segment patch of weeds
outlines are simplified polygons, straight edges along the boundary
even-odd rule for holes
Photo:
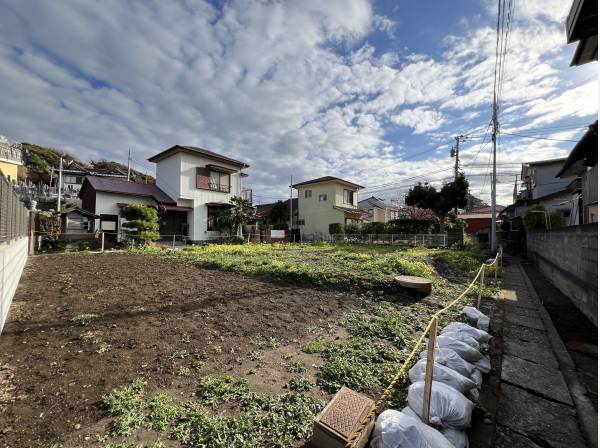
[[[297,377],[291,379],[288,384],[289,389],[296,392],[306,392],[316,385],[312,381],[307,378],[303,377]]]
[[[261,349],[269,348],[274,349],[280,347],[282,343],[277,339],[273,337],[264,338],[259,336],[260,337],[253,338],[249,341],[254,345]]]
[[[285,353],[282,355],[282,359],[288,361],[292,359],[293,359],[294,355],[293,354],[288,352],[289,353]]]
[[[145,403],[148,413],[144,421],[146,427],[160,432],[169,431],[169,436],[187,447],[242,448],[253,448],[259,446],[286,448],[296,446],[299,440],[307,439],[311,434],[314,417],[325,407],[323,401],[295,392],[277,395],[249,393],[245,380],[233,377],[214,378],[206,377],[200,381],[198,400],[179,405],[174,404],[167,394],[158,394]],[[110,404],[128,402],[141,392],[140,384],[135,383],[110,393]],[[232,402],[241,413],[234,416],[214,415],[204,406],[208,402]],[[124,442],[120,444],[103,444],[103,448],[158,448],[162,445],[137,445]],[[139,410],[143,404],[136,403],[120,406],[114,411],[119,415],[129,415],[132,410]],[[134,424],[123,419],[123,423],[129,423],[128,429]],[[114,424],[110,427],[121,428]],[[123,435],[127,431],[120,430]],[[124,401],[123,395],[128,397]]]
[[[99,354],[105,353],[111,350],[112,349],[112,345],[103,342],[101,343],[100,343],[98,348],[97,353],[101,353]]]
[[[306,368],[301,362],[297,361],[289,361],[285,363],[284,362],[284,366],[288,372],[293,373],[304,373],[306,370]]]
[[[179,369],[178,374],[179,376],[183,376],[186,377],[190,376],[192,371],[191,370],[190,368],[185,366],[181,366]]]
[[[112,422],[109,431],[111,435],[118,435],[125,436],[129,435],[135,430],[141,426],[144,418],[142,413],[143,403],[142,397],[143,389],[147,384],[145,380],[140,378],[133,381],[130,385],[115,389],[108,394],[102,397],[102,402],[112,416],[119,417]]]
[[[110,443],[102,445],[103,448],[164,448],[164,444],[160,441],[157,441],[149,445],[144,444],[126,443]]]
[[[177,350],[170,354],[168,358],[170,360],[180,359],[184,359],[188,357],[189,356],[189,352],[185,350]]]
[[[358,391],[368,391],[386,385],[396,372],[402,357],[399,351],[383,344],[369,339],[359,338],[352,338],[346,341],[328,344],[323,354],[326,360],[321,369],[318,383],[321,387],[330,392],[335,392],[343,385]]]
[[[193,368],[199,371],[203,368],[205,364],[204,362],[200,360],[197,360],[192,363]]]
[[[312,340],[314,341],[310,341],[304,345],[301,349],[304,352],[310,354],[318,353],[322,353],[325,349],[325,345],[322,341],[318,340]]]
[[[91,331],[86,331],[81,333],[80,332],[79,338],[82,342],[89,343],[94,343],[94,344],[98,342],[97,334]]]
[[[250,360],[254,361],[258,361],[262,360],[262,354],[258,351],[253,351],[255,350],[248,352],[247,357]]]
[[[80,314],[72,318],[71,321],[79,325],[83,326],[87,325],[98,318],[99,318],[99,315],[90,313],[83,313],[85,314]]]
[[[181,407],[173,403],[171,397],[163,393],[159,393],[149,400],[147,405],[150,411],[146,423],[149,428],[156,431],[163,431],[181,414]]]
[[[248,384],[246,380],[236,378],[232,376],[214,377],[207,376],[200,379],[196,394],[201,403],[207,405],[216,405],[228,401],[237,399],[248,393]]]
[[[389,302],[380,302],[368,308],[368,311],[360,310],[354,310],[346,314],[342,324],[353,336],[365,338],[373,338],[384,339],[392,341],[402,345],[410,345],[414,340],[416,332],[425,328],[432,312],[421,305],[416,305],[400,308]]]

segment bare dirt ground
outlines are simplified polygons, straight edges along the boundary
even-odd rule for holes
[[[67,446],[98,446],[97,436],[105,432],[108,419],[99,402],[103,395],[137,377],[147,378],[149,391],[169,390],[185,399],[194,393],[198,374],[191,366],[198,360],[204,361],[201,375],[241,375],[248,379],[251,389],[257,392],[281,393],[292,376],[283,366],[282,359],[288,352],[309,367],[305,376],[315,376],[322,358],[300,352],[300,346],[318,334],[331,339],[345,335],[337,324],[345,312],[361,305],[361,299],[348,293],[302,288],[219,271],[205,270],[178,262],[150,256],[124,254],[42,255],[31,258],[24,272],[0,341],[0,447],[48,447],[59,441]],[[256,348],[256,341],[269,339],[282,344],[264,351],[260,363],[247,355]],[[83,314],[96,314],[96,318],[85,326],[71,320]],[[314,395],[328,398],[317,388],[313,388]]]

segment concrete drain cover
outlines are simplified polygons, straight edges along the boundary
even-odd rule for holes
[[[422,277],[401,275],[395,277],[396,282],[402,287],[412,289],[420,293],[430,294],[432,289],[432,284],[431,280]]]
[[[359,427],[363,419],[372,407],[375,402],[371,399],[348,388],[342,387],[333,398],[315,421],[312,442],[312,446],[316,448],[335,447],[344,447],[351,436]],[[365,445],[373,426],[373,422],[371,422],[356,441],[353,446],[358,448]]]

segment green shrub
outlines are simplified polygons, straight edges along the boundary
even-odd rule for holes
[[[148,242],[160,239],[158,217],[158,213],[154,208],[140,204],[131,204],[121,209],[120,216],[128,221],[122,225],[126,229],[126,234],[129,239],[147,244]]]
[[[328,227],[329,227],[329,234],[334,235],[338,234],[342,234],[344,233],[344,229],[341,223],[330,223]]]

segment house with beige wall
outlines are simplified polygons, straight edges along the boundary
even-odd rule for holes
[[[368,222],[377,222],[386,223],[389,221],[394,220],[399,218],[399,212],[400,208],[397,204],[391,203],[387,203],[382,199],[372,196],[358,202],[358,207],[366,213],[364,220]]]
[[[355,183],[331,176],[322,177],[292,185],[298,192],[298,225],[302,235],[320,237],[329,237],[329,224],[336,223],[343,225],[351,223],[358,223],[365,213],[358,208],[358,191],[363,187]]]

